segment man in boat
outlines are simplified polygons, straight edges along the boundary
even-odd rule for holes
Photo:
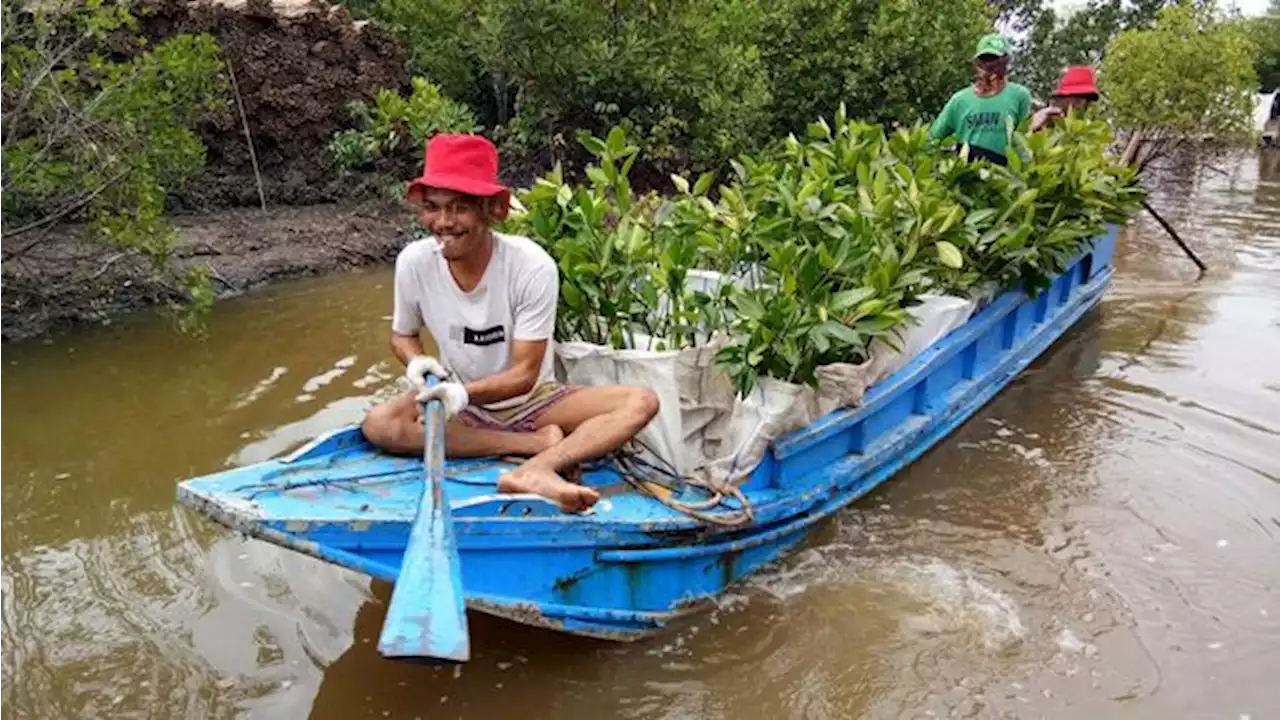
[[[1050,124],[1055,120],[1069,113],[1081,111],[1089,107],[1099,99],[1100,95],[1097,88],[1093,67],[1086,65],[1068,67],[1052,96],[1051,104],[1036,112],[1032,120],[1032,130],[1038,130]]]
[[[391,346],[413,390],[370,410],[362,425],[363,435],[376,447],[393,454],[422,454],[425,433],[419,403],[439,399],[447,411],[446,454],[451,457],[524,456],[530,459],[499,478],[499,492],[539,494],[557,503],[567,512],[583,511],[599,500],[596,491],[563,478],[582,462],[609,454],[634,437],[658,412],[658,398],[651,389],[619,386],[574,387],[557,384],[553,374],[553,340],[559,284],[557,263],[529,238],[495,232],[490,228],[508,215],[510,192],[498,182],[498,154],[489,140],[475,135],[437,134],[426,145],[424,173],[410,184],[406,200],[420,207],[420,220],[431,236],[406,245],[396,260]],[[418,334],[425,328],[437,342],[439,359],[428,355]],[[438,377],[440,383],[427,388],[426,375]]]
[[[1007,81],[1010,47],[1009,41],[1001,34],[989,34],[979,40],[974,57],[975,79],[971,85],[955,93],[946,104],[940,115],[930,126],[929,135],[934,141],[954,136],[968,151],[968,159],[982,158],[1001,165],[1007,164],[1007,149],[1010,125],[1016,125],[1030,115],[1032,100],[1031,92],[1025,86]]]

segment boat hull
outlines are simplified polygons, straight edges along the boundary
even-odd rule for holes
[[[709,604],[729,586],[794,548],[821,522],[879,485],[966,421],[1101,301],[1111,277],[1116,234],[1113,228],[1035,298],[1012,292],[996,297],[969,320],[869,391],[860,406],[835,412],[777,441],[743,489],[755,508],[756,523],[734,530],[703,527],[643,496],[607,492],[621,484],[605,470],[588,474],[605,495],[598,513],[568,517],[538,498],[502,496],[489,491],[502,464],[459,464],[448,485],[469,608],[542,628],[615,640],[638,640]],[[397,578],[411,522],[414,493],[421,493],[420,466],[410,462],[370,456],[357,431],[347,429],[315,443],[269,470],[265,465],[187,481],[179,486],[179,501],[246,534],[391,582]],[[348,507],[324,493],[325,510],[300,490],[273,485],[268,496],[247,493],[243,480],[277,471],[321,479],[321,485],[344,483],[351,462],[362,462],[363,474],[352,486],[325,493],[352,493],[364,505]]]

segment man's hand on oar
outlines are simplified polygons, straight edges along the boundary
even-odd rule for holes
[[[427,386],[427,376],[433,377],[441,381],[446,380],[450,375],[444,366],[436,358],[426,355],[416,355],[407,362],[404,377],[416,388],[421,388]]]
[[[469,396],[464,386],[458,383],[442,382],[431,386],[421,388],[417,394],[417,401],[423,405],[437,399],[441,402],[445,409],[447,416],[451,418],[466,408],[469,403]]]
[[[469,403],[469,396],[464,386],[459,383],[446,381],[450,374],[436,358],[425,355],[419,355],[410,359],[406,366],[405,376],[417,393],[416,398],[417,402],[424,405],[434,400],[439,400],[445,409],[447,416],[451,418],[466,408]],[[428,377],[435,379],[439,382],[429,383]]]

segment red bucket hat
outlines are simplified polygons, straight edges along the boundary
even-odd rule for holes
[[[410,182],[406,196],[411,202],[425,188],[447,189],[473,196],[489,197],[507,193],[508,189],[498,182],[498,154],[494,145],[487,139],[479,135],[441,133],[434,136],[426,143],[423,175]]]
[[[1065,72],[1057,88],[1053,93],[1053,97],[1095,95],[1099,95],[1096,85],[1094,72],[1091,66],[1083,65],[1069,67]]]

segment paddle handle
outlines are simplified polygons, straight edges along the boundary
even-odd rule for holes
[[[445,455],[446,413],[443,403],[437,399],[421,404],[424,423],[424,480],[439,495],[438,499],[443,503],[442,488],[445,473]],[[440,381],[429,374],[426,378],[426,387],[433,387]],[[447,509],[441,506],[447,516]]]

